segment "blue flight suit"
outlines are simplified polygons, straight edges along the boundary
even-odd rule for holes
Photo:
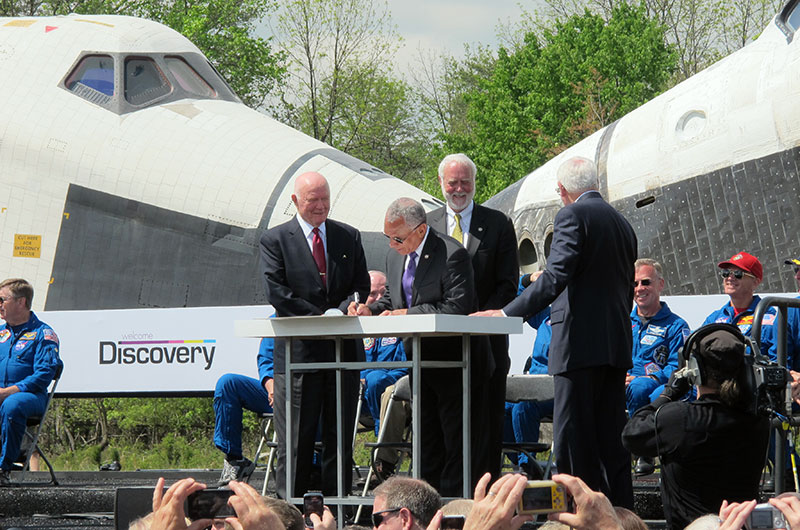
[[[5,398],[0,405],[0,439],[2,443],[2,452],[0,456],[0,469],[7,471],[12,469],[14,461],[18,459],[28,417],[43,415],[47,404],[47,391],[50,383],[63,364],[59,356],[59,342],[56,334],[48,325],[41,322],[32,311],[29,320],[25,323],[18,326],[10,326],[3,324],[0,328],[0,386],[4,388],[16,385],[20,391]]]
[[[364,398],[370,414],[374,420],[374,428],[376,437],[379,431],[379,420],[381,405],[381,397],[386,388],[407,374],[407,369],[399,369],[389,370],[388,369],[365,369],[361,371],[360,378],[365,380]],[[396,337],[384,337],[380,338],[363,338],[366,362],[398,362],[407,360],[402,341]]]
[[[504,442],[535,442],[539,440],[541,418],[553,415],[554,400],[539,401],[505,402]],[[548,356],[552,332],[550,320],[550,306],[528,319],[527,323],[537,331],[530,359],[531,363],[527,374],[548,374]],[[516,465],[525,466],[528,462],[528,457],[523,453],[518,453]],[[518,286],[518,295],[525,289],[521,277]]]
[[[214,442],[217,448],[236,459],[242,457],[241,441],[243,408],[259,413],[270,413],[274,410],[269,404],[269,397],[263,383],[274,377],[273,361],[274,338],[265,338],[261,339],[257,360],[259,379],[237,374],[224,374],[217,382],[214,395],[213,405],[215,413],[215,427]]]
[[[791,370],[800,372],[800,309],[796,308],[787,308],[787,358],[786,367]],[[776,316],[775,324],[766,328],[770,336],[770,346],[769,355],[770,359],[777,360],[777,318]]]
[[[626,405],[630,415],[643,406],[652,402],[660,395],[664,385],[678,366],[678,352],[690,333],[690,328],[684,320],[672,312],[665,302],[661,302],[661,307],[657,314],[646,321],[639,316],[635,306],[631,313],[631,318],[633,341],[632,355],[633,367],[628,373],[637,377],[626,386]]]
[[[730,301],[718,310],[711,313],[702,324],[705,325],[711,323],[731,323],[735,325],[739,328],[743,335],[749,337],[751,334],[753,319],[756,307],[761,299],[758,295],[755,295],[749,307],[738,315],[734,316],[734,309],[731,304]],[[775,332],[774,328],[777,321],[777,308],[771,307],[766,311],[762,320],[760,347],[761,353],[766,356],[770,356],[771,361],[776,361],[777,359],[775,350],[772,346]]]

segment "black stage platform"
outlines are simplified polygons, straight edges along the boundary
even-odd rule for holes
[[[19,482],[19,474],[12,474],[12,481],[18,482],[13,486],[0,489],[0,529],[110,528],[115,528],[114,511],[115,494],[118,488],[143,488],[136,496],[126,492],[126,500],[143,505],[144,510],[149,511],[151,492],[159,477],[165,477],[168,486],[179,479],[191,477],[212,486],[220,476],[220,470],[148,470],[113,472],[57,472],[58,486],[46,485],[50,477],[47,472],[28,473],[23,484]],[[636,512],[654,529],[665,528],[658,486],[658,474],[634,481]],[[250,483],[260,491],[264,475],[263,470],[257,470]],[[273,488],[268,488],[268,494],[274,493]],[[369,524],[366,520],[368,510],[362,524]],[[142,497],[137,502],[133,497]]]

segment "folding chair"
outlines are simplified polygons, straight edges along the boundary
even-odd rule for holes
[[[58,485],[53,467],[42,450],[38,445],[39,438],[50,408],[55,391],[63,370],[63,365],[58,366],[49,390],[45,410],[41,416],[32,416],[27,418],[25,435],[30,441],[26,456],[24,465],[21,472],[19,481],[22,482],[26,474],[30,468],[30,461],[34,452],[38,452],[41,459],[47,464],[51,479],[49,484]],[[35,427],[35,434],[31,435],[29,428]]]
[[[524,375],[508,375],[506,383],[506,401],[515,403],[523,401],[543,401],[553,399],[554,395],[553,379],[551,375],[526,374]],[[550,450],[550,454],[544,472],[543,478],[550,476],[553,460],[553,444],[541,443],[537,442],[502,442],[503,453],[524,453],[530,461],[537,462],[534,454]]]
[[[400,402],[411,402],[411,395],[410,380],[407,374],[395,382],[384,420],[380,425],[377,441],[373,443],[365,443],[365,446],[372,448],[370,455],[370,463],[369,470],[362,493],[362,497],[367,495],[369,488],[370,482],[375,471],[375,461],[378,449],[383,448],[392,448],[400,450],[408,455],[411,452],[412,444],[407,441],[407,435],[402,441],[395,441],[383,442],[386,435],[386,427],[393,412],[400,407]],[[360,504],[354,520],[359,522],[363,505]],[[401,462],[398,462],[397,467],[399,469]]]
[[[273,419],[273,413],[261,413],[257,415],[261,420],[259,429],[261,434],[259,443],[253,461],[259,468],[258,463],[265,445],[270,448],[266,464],[266,471],[262,489],[262,495],[266,495],[266,489],[272,469],[273,470],[276,453],[277,444],[275,431],[272,427]],[[270,429],[272,429],[272,433],[270,435]]]

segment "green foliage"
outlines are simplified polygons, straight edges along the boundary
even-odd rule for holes
[[[480,202],[500,191],[562,150],[622,116],[661,92],[675,67],[675,53],[665,44],[663,27],[647,17],[643,8],[622,3],[607,22],[600,16],[587,12],[557,23],[539,39],[532,33],[527,34],[522,46],[513,53],[501,48],[491,77],[480,82],[480,87],[465,94],[471,129],[465,132],[451,132],[444,135],[444,149],[449,152],[465,151],[479,166],[476,200]]]

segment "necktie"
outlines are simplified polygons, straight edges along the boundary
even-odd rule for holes
[[[463,244],[463,234],[461,224],[461,218],[460,214],[456,213],[455,216],[455,225],[453,230],[452,237],[458,241]]]
[[[410,308],[412,303],[413,284],[416,271],[416,261],[417,253],[412,251],[408,256],[409,258],[408,264],[402,278],[402,286],[406,301],[406,308]]]
[[[319,228],[315,227],[312,231],[313,232],[312,243],[312,254],[318,268],[323,287],[326,287],[326,262],[323,242],[320,233]]]

